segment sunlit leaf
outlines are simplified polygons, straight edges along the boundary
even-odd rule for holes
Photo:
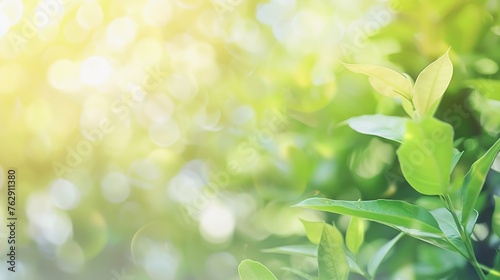
[[[414,189],[423,194],[428,195],[440,195],[448,192],[450,176],[450,166],[452,166],[453,132],[453,128],[448,124],[432,118],[426,118],[419,122],[407,122],[405,138],[397,153],[401,165],[401,169],[405,178]]]
[[[266,267],[260,263],[252,260],[247,259],[242,261],[238,267],[239,276],[241,280],[277,280],[274,274]]]
[[[353,201],[333,200],[321,198],[311,198],[303,201],[295,206],[311,209],[340,214],[354,216],[384,224],[393,227],[402,227],[410,229],[422,230],[428,233],[438,234],[442,234],[437,222],[430,212],[425,209],[408,203],[403,201],[391,200]]]
[[[309,241],[315,244],[319,244],[321,238],[323,227],[324,222],[312,222],[300,219],[306,231],[307,239],[308,237]]]
[[[346,68],[355,73],[360,73],[369,76],[369,81],[373,88],[378,92],[384,95],[392,97],[403,97],[406,99],[411,100],[411,88],[412,90],[411,82],[403,75],[391,69],[384,67],[376,65],[360,64],[352,64],[342,63]]]
[[[465,176],[462,185],[462,224],[466,224],[474,208],[476,202],[482,189],[487,174],[496,157],[500,150],[500,139],[498,139],[492,147],[479,159],[475,162],[473,164]]]
[[[348,279],[349,271],[349,265],[345,255],[343,239],[341,233],[333,226],[328,224],[324,224],[320,243],[318,249],[318,258],[319,280],[330,280],[334,279],[337,280]]]
[[[350,222],[346,232],[346,243],[347,247],[353,254],[357,254],[358,251],[364,240],[364,221],[361,219],[357,217],[353,216]]]
[[[402,232],[395,237],[383,245],[375,254],[370,260],[368,264],[367,270],[368,274],[374,278],[378,269],[378,268],[387,254],[388,254],[391,249],[404,235]]]
[[[348,125],[353,129],[358,132],[364,134],[373,135],[398,142],[402,142],[404,137],[405,129],[405,123],[407,119],[400,117],[389,116],[381,115],[362,115],[364,116],[353,117],[347,120]]]
[[[401,104],[405,112],[412,118],[414,118],[415,113],[415,109],[413,105],[409,100],[403,99],[401,100]]]
[[[447,51],[445,54],[429,65],[420,73],[416,80],[412,94],[412,100],[415,107],[421,116],[424,116],[431,109],[444,93],[450,82],[453,72],[453,67]]]

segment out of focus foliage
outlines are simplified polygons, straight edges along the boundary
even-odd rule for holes
[[[313,272],[319,269],[311,257],[266,253],[261,250],[307,240],[300,218],[311,221],[333,220],[344,235],[350,220],[346,217],[331,216],[290,206],[312,196],[351,200],[381,198],[403,199],[429,209],[437,208],[439,198],[423,198],[404,181],[396,159],[396,143],[355,133],[343,121],[354,116],[370,114],[405,115],[399,99],[376,94],[364,76],[348,73],[340,62],[378,64],[415,76],[451,46],[450,55],[454,68],[452,81],[435,115],[455,129],[455,147],[465,151],[451,178],[462,178],[470,166],[500,135],[500,50],[500,2],[493,0],[348,1],[150,0],[48,0],[32,1],[4,0],[0,2],[0,158],[1,220],[5,220],[5,175],[10,167],[18,172],[19,242],[19,269],[15,279],[118,279],[122,273],[138,279],[238,279],[238,263],[245,258],[259,259],[280,279],[303,279],[283,266]],[[381,276],[408,279],[471,279],[463,275],[476,275],[459,256],[404,237],[394,248],[411,254],[397,254],[378,269]],[[500,195],[500,175],[492,170],[477,206],[481,213],[475,232],[479,262],[492,267],[500,240],[492,231],[493,194]],[[360,263],[398,232],[369,223],[364,244],[358,250]],[[500,171],[498,157],[492,169]]]

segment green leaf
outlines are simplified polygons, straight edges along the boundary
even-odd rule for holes
[[[397,153],[401,166],[402,173],[411,186],[420,193],[427,195],[441,195],[449,192],[449,187],[450,174],[449,170],[452,163],[453,135],[453,128],[448,124],[433,118],[425,118],[419,122],[409,121],[406,128],[405,138]]]
[[[401,96],[406,99],[411,100],[411,88],[412,90],[411,82],[403,75],[391,69],[384,67],[375,65],[359,64],[352,64],[342,63],[346,68],[355,73],[360,73],[369,76],[369,81],[373,88],[378,92],[384,95],[391,97],[397,97]]]
[[[349,271],[349,265],[345,255],[343,238],[340,232],[335,227],[328,224],[324,224],[320,243],[318,249],[318,260],[319,280],[337,280],[348,279]]]
[[[308,237],[309,241],[315,244],[319,244],[321,237],[323,229],[323,222],[312,222],[300,219],[306,231],[307,239]]]
[[[496,157],[500,150],[500,139],[498,139],[490,149],[479,159],[474,163],[466,174],[463,181],[462,188],[462,223],[464,226],[467,222],[473,210],[482,188],[488,172]]]
[[[384,224],[398,229],[403,228],[420,230],[438,235],[442,233],[437,222],[430,212],[425,209],[408,203],[403,201],[391,200],[353,201],[332,200],[321,198],[311,198],[303,201],[295,206],[311,209],[346,215],[354,216]]]
[[[375,254],[370,260],[368,264],[367,271],[369,275],[374,279],[378,268],[382,262],[385,257],[391,249],[404,235],[402,232],[395,237],[383,245]]]
[[[499,237],[500,237],[500,197],[495,195],[494,197],[495,205],[494,211],[492,217],[492,228],[494,233]]]
[[[276,247],[262,250],[263,252],[270,253],[276,253],[281,254],[294,255],[310,257],[317,257],[317,246],[312,244],[305,244],[303,245],[292,245]]]
[[[260,263],[252,260],[247,259],[242,261],[238,267],[239,276],[241,280],[277,280],[274,274],[266,267]]]
[[[452,165],[451,163],[450,174],[453,171],[456,165],[460,159],[464,152],[465,151],[460,151],[454,148],[453,147]]]
[[[445,54],[429,65],[419,74],[415,83],[412,94],[412,101],[418,113],[422,116],[431,111],[431,108],[436,105],[437,101],[441,98],[449,84],[453,73],[453,66],[448,54],[449,49]]]
[[[442,208],[431,211],[431,213],[438,223],[440,228],[443,233],[439,235],[435,234],[429,234],[429,233],[417,230],[399,229],[407,235],[425,242],[437,247],[453,252],[459,253],[463,255],[467,255],[467,250],[459,234],[450,212],[444,208]],[[477,211],[474,211],[471,216],[466,228],[466,232],[470,235],[471,234],[478,215]]]
[[[452,215],[447,208],[439,208],[434,210],[430,211],[435,218],[439,225],[443,233],[448,237],[461,239],[459,231],[455,223]],[[470,216],[469,221],[465,229],[468,235],[471,235],[475,225],[478,215],[478,211],[473,211]]]
[[[457,252],[457,251],[463,255],[467,254],[466,248],[464,244],[459,231],[452,215],[447,208],[439,208],[438,209],[432,210],[431,213],[437,221],[442,231],[445,235],[448,242],[452,244],[451,248],[447,245],[441,244],[437,246],[443,248],[453,251]],[[470,236],[474,228],[478,215],[477,211],[473,211],[466,227],[466,233]]]
[[[356,255],[360,247],[364,240],[364,221],[361,219],[357,217],[353,216],[347,229],[346,234],[346,243],[347,247],[352,253]]]
[[[351,118],[347,120],[348,125],[354,130],[360,133],[364,134],[373,135],[398,142],[402,143],[404,136],[405,130],[405,126],[406,118],[390,116],[381,115],[377,114],[378,115],[365,115]]]

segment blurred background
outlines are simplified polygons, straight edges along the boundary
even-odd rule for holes
[[[472,164],[500,135],[500,50],[500,2],[493,0],[346,1],[242,0],[44,0],[38,1],[0,0],[0,219],[6,222],[6,173],[11,168],[17,169],[18,261],[16,274],[7,273],[5,260],[0,264],[2,279],[102,279],[107,280],[238,279],[237,264],[244,258],[258,259],[276,273],[279,279],[304,279],[279,268],[288,266],[314,274],[317,268],[313,258],[265,253],[263,249],[306,241],[300,219],[333,221],[345,232],[349,218],[289,207],[310,196],[352,200],[381,198],[402,199],[431,209],[439,206],[439,198],[419,196],[403,179],[395,155],[397,145],[384,139],[360,135],[341,123],[349,117],[367,114],[405,115],[399,100],[376,94],[364,76],[347,72],[339,61],[383,65],[413,77],[450,47],[455,75],[435,116],[453,125],[457,149],[466,150],[451,178],[461,178]],[[458,279],[471,271],[461,257],[405,237],[380,270],[381,279]],[[476,235],[479,261],[491,267],[500,242],[491,232],[492,194],[500,195],[500,175],[492,171],[479,204],[480,215]],[[360,256],[368,256],[397,232],[371,223]],[[6,256],[6,227],[0,227],[1,255]],[[500,170],[498,157],[493,169]]]

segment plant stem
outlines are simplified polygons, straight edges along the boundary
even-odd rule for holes
[[[479,264],[482,270],[483,270],[487,272],[492,275],[496,276],[500,276],[500,271],[493,269],[481,264]]]
[[[485,280],[486,278],[481,267],[481,264],[477,261],[470,237],[466,232],[466,231],[460,222],[454,208],[453,203],[450,196],[448,194],[444,196],[445,204],[448,209],[452,215],[452,216],[464,243],[469,256],[468,260],[474,268],[478,275],[481,280]]]

